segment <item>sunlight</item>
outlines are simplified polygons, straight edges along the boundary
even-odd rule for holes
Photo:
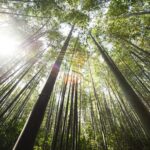
[[[7,55],[7,57],[15,55],[15,51],[18,45],[18,42],[13,38],[8,36],[2,35],[0,35],[0,56],[2,57],[6,57]]]
[[[66,23],[62,23],[60,26],[60,27],[59,31],[63,34],[61,35],[67,36],[70,30],[70,28],[71,26]],[[79,32],[79,27],[78,30],[74,30],[73,35],[72,33],[73,37],[77,37]]]

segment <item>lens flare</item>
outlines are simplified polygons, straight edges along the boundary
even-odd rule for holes
[[[17,45],[18,45],[16,40],[8,36],[0,36],[0,57],[9,57],[15,55],[15,51],[17,47]]]

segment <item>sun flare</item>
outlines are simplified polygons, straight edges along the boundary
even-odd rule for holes
[[[0,57],[7,57],[8,56],[9,57],[15,55],[15,51],[17,48],[18,43],[13,37],[5,36],[0,36]]]

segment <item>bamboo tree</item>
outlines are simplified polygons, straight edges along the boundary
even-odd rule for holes
[[[65,129],[67,122],[66,124],[68,113],[69,109],[68,111],[69,105],[70,96],[71,88],[71,83],[70,81],[69,89],[68,93],[67,100],[66,108],[65,115],[64,119],[62,132],[60,142],[60,150],[64,149],[63,148],[63,137],[65,133]]]
[[[121,15],[121,17],[125,17],[126,18],[134,16],[136,17],[137,16],[145,15],[149,15],[150,13],[150,11],[146,10],[144,11],[142,11],[130,13]]]
[[[101,108],[99,99],[98,95],[96,91],[95,84],[93,79],[91,70],[89,60],[88,62],[89,70],[92,84],[93,90],[97,105],[97,107],[99,115],[99,121],[100,129],[103,141],[102,145],[104,150],[108,150],[107,142],[106,137],[105,129],[103,120],[102,115],[102,108]]]
[[[21,118],[22,115],[25,109],[25,107],[27,104],[27,103],[30,99],[31,95],[32,95],[39,82],[39,81],[36,82],[38,83],[34,83],[33,87],[30,89],[28,90],[30,90],[26,97],[25,97],[23,101],[19,107],[17,111],[16,113],[15,111],[15,115],[11,118],[10,122],[14,122],[13,123],[17,122],[18,119]],[[38,80],[40,79],[36,79]]]
[[[0,113],[0,121],[1,119],[4,115],[9,109],[18,99],[20,96],[28,87],[33,81],[34,79],[35,81],[35,79],[40,72],[42,71],[43,67],[31,78],[31,79],[21,90],[14,98],[3,111],[3,112]]]
[[[17,66],[22,60],[23,59],[19,59],[19,61],[18,61],[13,65],[15,66],[13,66],[6,72],[0,77],[0,84],[2,84],[6,81],[11,77],[21,70],[23,68],[27,66],[28,65],[32,64],[33,63],[37,63],[35,62],[39,61],[39,58],[40,60],[42,56],[46,49],[45,49],[41,51],[36,53],[36,55],[35,55],[28,60],[26,60],[28,61],[22,64],[20,65],[22,66],[18,67],[19,68],[15,70],[16,64]],[[11,71],[13,71],[14,69],[14,72]]]
[[[150,78],[148,74],[145,70],[145,67],[142,66],[132,54],[131,53],[131,58],[132,58],[134,62],[142,72],[147,79],[150,80]]]
[[[63,89],[61,99],[60,106],[58,114],[58,118],[55,119],[57,119],[56,124],[56,128],[53,139],[51,149],[56,149],[57,145],[58,138],[57,140],[58,136],[58,134],[60,130],[60,126],[62,121],[62,116],[64,104],[65,95],[68,82],[68,77],[66,81],[63,82],[65,82],[63,86]],[[67,75],[64,75],[64,81],[66,76]]]
[[[80,149],[80,144],[81,140],[80,142],[81,134],[81,114],[82,100],[82,87],[83,79],[82,81],[80,77],[79,91],[80,89],[79,102],[79,117],[78,130],[78,149],[80,150],[81,148]]]
[[[147,132],[147,133],[150,137],[150,113],[142,102],[142,101],[137,95],[129,84],[124,77],[113,61],[103,48],[102,48],[100,44],[97,43],[97,42],[92,35],[91,33],[90,35],[93,41],[99,50],[102,55],[102,56],[109,67],[115,76],[118,81],[120,86],[125,94],[126,98],[130,103],[138,115],[144,127]]]
[[[54,89],[53,94],[52,101],[49,102],[48,109],[47,117],[45,125],[45,133],[44,137],[43,146],[42,145],[43,150],[49,149],[48,148],[48,142],[47,144],[48,140],[48,136],[50,131],[52,119],[51,120],[52,116],[52,113],[53,115],[55,100],[56,88],[55,86],[55,91]]]
[[[24,128],[15,145],[13,149],[16,150],[25,149],[32,150],[33,148],[34,142],[41,124],[43,119],[46,107],[48,102],[51,95],[52,90],[59,72],[60,67],[64,56],[68,46],[74,27],[73,25],[71,29],[71,30],[61,50],[61,51],[58,56],[57,59],[54,64],[52,68],[51,72],[47,81],[41,93],[41,94],[38,99],[37,102],[34,107],[32,112],[27,121]]]
[[[29,71],[31,69],[35,62],[34,61],[31,65],[30,63],[30,67],[29,65],[25,71],[24,73],[23,71],[23,75],[22,73],[18,81],[16,81],[16,83],[8,90],[6,94],[3,95],[5,96],[2,96],[0,100],[0,104],[12,93],[20,82]],[[3,94],[3,93],[2,92],[2,94]]]
[[[71,78],[72,84],[71,97],[70,111],[68,123],[67,129],[67,133],[66,137],[67,135],[66,140],[65,149],[68,150],[69,144],[69,134],[71,130],[71,134],[70,138],[72,141],[72,123],[73,113],[73,109],[74,95],[74,87],[75,89],[74,81],[74,77],[72,74],[72,80]]]
[[[72,144],[73,146],[72,145],[73,148],[71,149],[76,150],[77,150],[77,142],[78,128],[78,110],[77,112],[78,104],[78,79],[76,76],[75,83],[75,95],[74,102],[75,100],[74,105],[74,111],[73,126],[73,139]]]

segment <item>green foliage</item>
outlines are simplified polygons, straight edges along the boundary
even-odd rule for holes
[[[24,122],[20,122],[22,123],[12,124],[6,123],[5,125],[1,125],[0,128],[0,149],[3,150],[11,150],[14,145],[14,144],[16,141],[17,137],[18,137],[23,126],[22,126]]]
[[[64,20],[70,23],[76,24],[78,26],[86,26],[88,21],[89,21],[89,17],[85,14],[77,10],[74,9],[72,10],[66,14],[66,15]]]
[[[48,76],[52,66],[58,55],[66,38],[60,30],[62,23],[71,25],[75,24],[75,34],[80,33],[78,39],[76,47],[74,47],[77,39],[77,35],[73,35],[64,59],[57,82],[53,91],[53,95],[50,100],[51,103],[53,97],[55,101],[53,106],[50,105],[50,110],[52,110],[51,127],[49,130],[45,127],[47,119],[46,115],[36,140],[34,150],[43,150],[43,143],[46,142],[46,150],[50,148],[56,128],[56,124],[58,121],[57,114],[60,109],[61,96],[61,92],[63,85],[63,73],[67,74],[68,70],[70,69],[69,77],[79,77],[78,92],[78,119],[80,119],[81,127],[79,145],[81,150],[93,150],[104,149],[107,143],[107,150],[148,150],[150,147],[148,138],[136,114],[125,100],[124,95],[117,84],[116,80],[91,39],[89,35],[89,28],[99,42],[104,46],[105,50],[115,63],[118,68],[149,110],[150,106],[149,95],[150,88],[149,81],[150,68],[149,51],[150,46],[149,43],[150,31],[149,33],[150,19],[149,15],[137,15],[127,16],[130,14],[136,12],[144,11],[148,9],[148,0],[112,0],[103,8],[102,2],[98,0],[62,0],[58,1],[54,0],[40,0],[32,3],[30,2],[26,4],[22,2],[17,2],[12,5],[12,12],[17,11],[25,15],[34,15],[35,17],[19,16],[18,18],[24,20],[28,27],[27,31],[23,31],[22,26],[17,27],[26,35],[31,35],[38,31],[33,39],[29,39],[30,49],[24,53],[26,58],[21,60],[27,63],[30,58],[34,57],[38,62],[34,64],[30,70],[20,83],[11,94],[0,106],[1,110],[0,113],[8,106],[11,101],[23,87],[43,65],[45,68],[39,76],[39,83],[37,80],[29,86],[26,92],[20,96],[14,105],[7,112],[3,117],[6,118],[5,125],[0,124],[0,150],[8,150],[12,148],[26,120],[41,92],[41,90]],[[29,100],[17,118],[17,124],[10,124],[11,120],[20,107],[27,93],[36,82],[39,84],[35,87]],[[18,79],[17,74],[22,74],[21,70],[15,74],[0,86],[0,94],[3,96]],[[66,144],[67,131],[69,116],[71,109],[69,103],[68,117],[67,115],[63,144]],[[13,66],[14,62],[0,68],[3,74]],[[65,104],[62,113],[62,120],[64,120],[65,115],[67,95],[69,90],[68,84],[65,99]],[[46,47],[48,48],[41,57],[35,57],[35,54]],[[72,130],[69,134],[68,147],[72,147]],[[62,134],[63,122],[61,122],[58,143]],[[15,72],[20,64],[19,64],[12,69],[10,73]],[[48,133],[48,140],[44,139],[46,133]],[[34,38],[43,33],[42,37]],[[40,29],[42,24],[45,24],[42,29]],[[91,82],[93,77],[94,86]],[[15,62],[19,58],[15,57]],[[73,119],[71,124],[73,129]],[[10,115],[7,120],[8,113]],[[49,47],[45,46],[49,44]],[[95,88],[96,94],[94,92]]]
[[[127,3],[123,0],[112,0],[110,3],[108,13],[108,15],[113,16],[119,16],[120,15],[128,12],[128,7]]]
[[[95,1],[91,0],[85,0],[87,1],[83,1],[82,5],[82,9],[88,11],[99,9],[99,4],[98,0],[93,0]]]

